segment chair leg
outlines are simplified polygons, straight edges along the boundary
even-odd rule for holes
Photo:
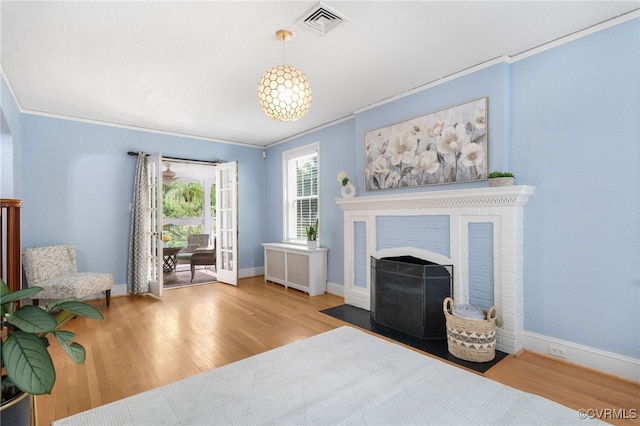
[[[106,306],[108,307],[110,306],[110,302],[111,290],[106,290]]]
[[[195,273],[195,265],[191,264],[191,282],[193,281]]]

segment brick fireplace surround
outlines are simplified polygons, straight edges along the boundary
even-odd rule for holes
[[[454,265],[454,282],[453,297],[456,303],[469,303],[469,281],[468,277],[469,249],[469,225],[477,223],[491,223],[493,230],[493,253],[494,301],[502,326],[496,329],[496,348],[512,355],[523,349],[523,221],[524,207],[535,190],[534,186],[508,186],[398,194],[380,195],[335,199],[344,213],[344,287],[345,303],[364,309],[370,310],[370,257],[410,255],[437,263]],[[393,247],[380,250],[376,247],[378,219],[394,216],[448,216],[449,256],[415,247]]]

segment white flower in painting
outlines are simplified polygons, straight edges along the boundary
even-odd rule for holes
[[[470,143],[462,148],[460,160],[464,166],[470,167],[472,166],[476,166],[483,163],[485,156],[485,152],[482,146],[475,143]]]
[[[380,140],[379,139],[373,147],[374,152],[377,156],[381,157],[387,155],[387,142]]]
[[[438,120],[436,119],[429,127],[427,133],[430,138],[435,138],[441,136],[443,130],[444,130],[446,123],[442,120]]]
[[[385,185],[386,188],[397,187],[400,181],[401,177],[400,173],[398,171],[394,171],[388,176],[386,180]]]
[[[418,120],[414,120],[414,121],[410,123],[410,132],[415,135],[425,132],[426,128],[426,125],[422,122]]]
[[[445,153],[453,153],[460,152],[463,147],[469,142],[469,138],[463,125],[459,123],[457,126],[448,126],[444,129],[440,138],[438,139],[437,146],[438,151]]]
[[[434,173],[439,169],[440,165],[437,158],[437,153],[434,151],[425,151],[415,157],[414,162],[414,173],[421,172],[426,172],[430,174]]]
[[[371,139],[366,139],[364,148],[365,150],[365,155],[368,156],[370,155],[373,150],[375,145],[376,145],[376,141]]]
[[[390,161],[394,166],[398,166],[401,163],[412,163],[415,153],[417,147],[418,139],[412,136],[410,132],[404,132],[400,133],[395,133],[390,140],[387,148],[387,152],[391,157]]]
[[[370,155],[375,156],[385,156],[386,154],[387,142],[388,138],[386,129],[382,129],[377,131],[373,134],[368,135],[365,141],[365,152],[368,157]]]
[[[389,167],[388,163],[386,159],[382,157],[378,157],[372,164],[371,167],[371,172],[374,174],[385,174],[389,173]]]
[[[473,116],[472,122],[474,126],[478,129],[484,130],[486,127],[487,121],[486,116],[486,112],[485,108],[478,108],[480,109],[476,110]]]

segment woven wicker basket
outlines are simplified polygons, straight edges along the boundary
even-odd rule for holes
[[[446,320],[448,351],[456,357],[465,360],[475,362],[487,362],[495,359],[495,333],[496,311],[495,307],[491,307],[488,312],[486,320],[476,320],[459,317],[452,315],[453,301],[449,296],[443,300],[443,309]]]

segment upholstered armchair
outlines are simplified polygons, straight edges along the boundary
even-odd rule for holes
[[[209,265],[216,266],[216,242],[215,237],[213,243],[213,248],[199,248],[195,249],[191,256],[190,261],[191,277],[191,281],[193,281],[195,273],[195,266],[199,265],[203,265],[205,266]]]
[[[188,236],[187,243],[187,247],[181,248],[177,255],[178,264],[189,264],[192,255],[195,250],[201,248],[205,249],[209,246],[210,234],[193,234]]]
[[[37,306],[40,299],[61,299],[69,297],[83,298],[97,293],[104,292],[106,297],[106,305],[110,306],[110,298],[113,280],[112,275],[107,273],[77,272],[76,249],[71,245],[58,245],[54,246],[33,248],[22,250],[22,262],[27,282],[29,287],[37,286],[42,287],[42,291],[32,296],[33,304]]]

